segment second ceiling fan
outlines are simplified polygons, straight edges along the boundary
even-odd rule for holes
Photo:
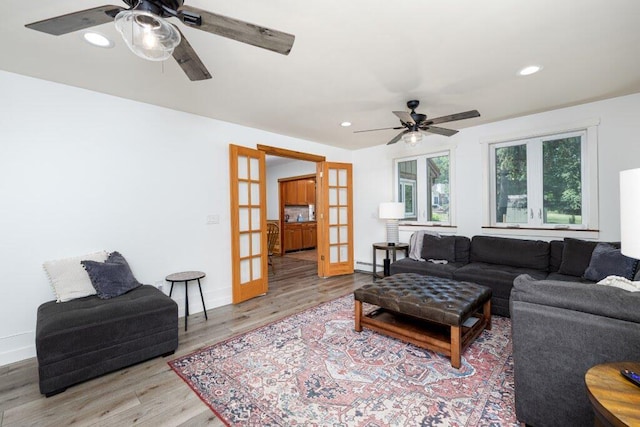
[[[365,130],[355,131],[355,133],[394,129],[405,129],[386,144],[389,145],[394,144],[402,139],[411,144],[417,143],[422,137],[422,132],[428,132],[448,136],[452,136],[459,131],[450,129],[434,126],[436,124],[479,117],[480,113],[476,110],[472,110],[431,119],[428,119],[425,114],[416,113],[415,110],[419,105],[419,100],[411,100],[407,102],[407,106],[411,111],[410,113],[405,111],[392,111],[400,120],[402,126]]]

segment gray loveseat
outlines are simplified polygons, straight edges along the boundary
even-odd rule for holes
[[[516,277],[511,297],[511,312],[513,343],[516,412],[518,420],[534,427],[578,427],[594,425],[594,415],[589,402],[584,380],[586,371],[596,364],[640,359],[640,292],[631,292],[613,287],[584,282],[553,280],[535,280],[528,275]]]
[[[106,300],[94,295],[62,303],[47,302],[38,307],[36,333],[36,345],[39,374],[40,393],[50,396],[63,391],[70,386],[97,376],[162,355],[172,354],[178,346],[178,307],[174,301],[153,286],[142,285],[122,295]]]

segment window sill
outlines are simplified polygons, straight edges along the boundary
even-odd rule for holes
[[[554,228],[536,228],[514,227],[500,227],[482,226],[483,234],[492,235],[517,236],[547,237],[558,238],[570,237],[584,239],[590,239],[597,240],[599,237],[599,230],[580,229]]]
[[[416,230],[416,229],[434,231],[446,233],[457,233],[457,226],[453,225],[445,225],[425,224],[399,223],[399,229],[403,231],[408,231],[412,232]]]

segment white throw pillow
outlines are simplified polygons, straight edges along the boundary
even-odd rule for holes
[[[48,276],[55,295],[57,302],[64,302],[83,297],[96,294],[96,290],[91,283],[89,276],[82,265],[80,261],[87,260],[102,262],[106,261],[108,254],[105,250],[86,255],[44,262],[43,266]]]

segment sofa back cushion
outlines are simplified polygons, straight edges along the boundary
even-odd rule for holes
[[[432,259],[439,260],[447,260],[448,262],[465,264],[469,263],[470,243],[470,239],[465,236],[445,236],[425,234],[423,240],[423,245],[420,257],[426,260]]]
[[[421,257],[426,260],[446,260],[449,262],[455,262],[455,236],[445,236],[425,234],[423,238],[423,245],[421,253]]]
[[[470,257],[470,251],[471,241],[468,237],[464,236],[455,236],[455,252],[456,250],[455,259],[456,263],[468,264]]]
[[[540,241],[483,236],[474,236],[471,241],[470,261],[526,268],[543,271],[547,271],[549,266],[549,242]]]
[[[550,246],[549,271],[551,273],[559,272],[558,271],[562,262],[562,255],[564,247],[564,242],[561,240],[554,240],[549,242]]]

